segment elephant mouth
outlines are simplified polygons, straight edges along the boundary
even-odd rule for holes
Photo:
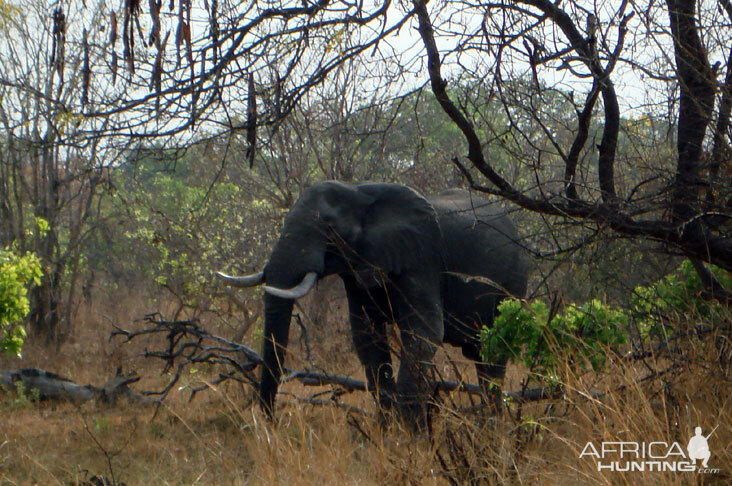
[[[288,289],[284,289],[268,285],[264,285],[263,289],[267,293],[281,298],[295,300],[303,297],[311,291],[318,279],[318,274],[315,272],[308,272],[304,277],[300,283]],[[260,285],[265,283],[263,271],[251,275],[243,276],[230,276],[220,272],[216,272],[216,276],[224,281],[228,284],[235,287],[251,287]]]

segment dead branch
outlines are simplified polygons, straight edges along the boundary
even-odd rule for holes
[[[164,321],[159,314],[149,314],[142,320],[150,326],[133,332],[117,327],[110,335],[110,340],[117,336],[125,337],[125,342],[129,342],[138,337],[152,335],[164,335],[167,342],[167,350],[145,350],[141,357],[162,359],[165,363],[162,373],[166,373],[175,367],[175,372],[171,380],[163,390],[142,392],[146,395],[156,395],[162,401],[180,379],[185,368],[191,365],[207,363],[233,368],[233,372],[223,373],[210,385],[217,385],[231,379],[256,386],[256,382],[251,375],[251,371],[264,362],[257,352],[246,346],[209,333],[194,321]],[[198,388],[193,388],[191,398],[198,392],[209,387],[206,385]]]
[[[142,320],[148,327],[135,331],[129,331],[117,327],[110,337],[123,336],[126,343],[141,336],[164,335],[168,344],[165,350],[147,350],[140,356],[165,360],[164,373],[175,368],[175,373],[166,387],[159,391],[144,391],[145,395],[156,395],[162,401],[178,381],[186,367],[197,364],[205,363],[223,366],[227,370],[220,373],[215,380],[197,387],[191,387],[191,400],[198,392],[231,380],[250,385],[256,389],[259,385],[251,373],[257,366],[264,363],[261,356],[249,347],[209,333],[196,322],[190,321],[164,321],[159,314],[150,314]],[[316,405],[338,402],[333,397],[356,391],[370,391],[364,381],[345,376],[310,370],[292,370],[285,367],[282,383],[296,380],[306,386],[337,386],[329,400],[316,399],[317,394],[308,398],[294,397],[299,401]],[[559,387],[538,387],[519,391],[503,392],[504,398],[521,403],[549,399],[558,399],[564,397],[564,391]],[[445,381],[437,381],[434,385],[435,392],[460,392],[481,396],[484,392],[480,386],[472,383]]]

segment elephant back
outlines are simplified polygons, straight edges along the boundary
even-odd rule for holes
[[[494,306],[506,294],[523,297],[526,291],[528,268],[526,255],[514,223],[502,207],[483,196],[476,193],[457,189],[445,192],[430,199],[437,213],[443,240],[443,257],[449,282],[453,284],[446,290],[467,295],[474,295],[475,288],[468,292],[461,285],[486,286],[484,294],[491,294]],[[464,283],[455,285],[456,279]]]

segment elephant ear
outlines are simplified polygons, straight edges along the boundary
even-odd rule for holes
[[[423,267],[426,262],[437,262],[440,257],[439,246],[441,237],[435,209],[427,200],[412,189],[405,186],[394,184],[363,184],[358,187],[359,192],[367,196],[370,202],[363,215],[361,238],[359,242],[359,252],[369,264],[375,265],[386,272],[398,274],[407,269]]]

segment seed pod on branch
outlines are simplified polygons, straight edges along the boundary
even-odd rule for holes
[[[181,55],[181,47],[183,43],[184,34],[183,31],[185,23],[183,17],[183,5],[181,1],[180,7],[178,11],[178,23],[176,29],[175,39],[176,53],[176,67],[180,67]],[[174,5],[171,1],[171,7]]]
[[[88,33],[86,29],[83,29],[83,39],[82,43],[83,49],[83,55],[82,82],[82,106],[86,106],[89,102],[89,88],[91,75],[90,64],[89,46],[87,38]]]
[[[111,68],[112,72],[112,84],[116,84],[117,71],[118,57],[116,52],[117,32],[117,26],[118,28],[116,12],[111,12],[110,25],[110,37],[109,41],[112,52]]]
[[[63,86],[64,72],[65,48],[65,36],[66,22],[65,15],[62,8],[58,7],[54,11],[52,19],[53,19],[53,28],[52,35],[53,39],[51,57],[51,65],[58,71],[60,79],[60,86]]]
[[[218,13],[218,0],[212,0],[210,8],[209,23],[210,35],[212,42],[213,51],[212,58],[214,64],[218,63],[218,47],[219,39],[218,35],[219,31],[219,26],[217,17]]]
[[[117,19],[116,12],[112,11],[110,17],[110,36],[109,41],[112,48],[116,47],[116,43],[118,35],[117,28]]]
[[[152,27],[149,38],[148,45],[154,45],[159,48],[160,36],[160,15],[161,4],[160,0],[149,0],[149,6],[151,19],[152,23]]]
[[[139,9],[139,0],[126,0],[125,5],[125,16],[123,30],[124,52],[124,58],[127,63],[128,68],[131,73],[134,74],[134,43],[135,39],[133,22],[135,22]]]
[[[256,92],[255,88],[254,75],[250,73],[248,87],[247,114],[247,133],[246,137],[248,145],[246,155],[249,161],[250,170],[253,167],[255,153],[256,139],[257,111],[256,106]]]
[[[190,24],[183,22],[183,36],[185,41],[186,49],[186,56],[190,65],[194,64],[193,63],[192,46]]]
[[[155,90],[156,97],[155,102],[155,109],[159,116],[159,112],[161,89],[162,60],[170,33],[170,31],[168,31],[162,43],[159,43],[155,61],[153,68],[151,82],[151,89]]]

